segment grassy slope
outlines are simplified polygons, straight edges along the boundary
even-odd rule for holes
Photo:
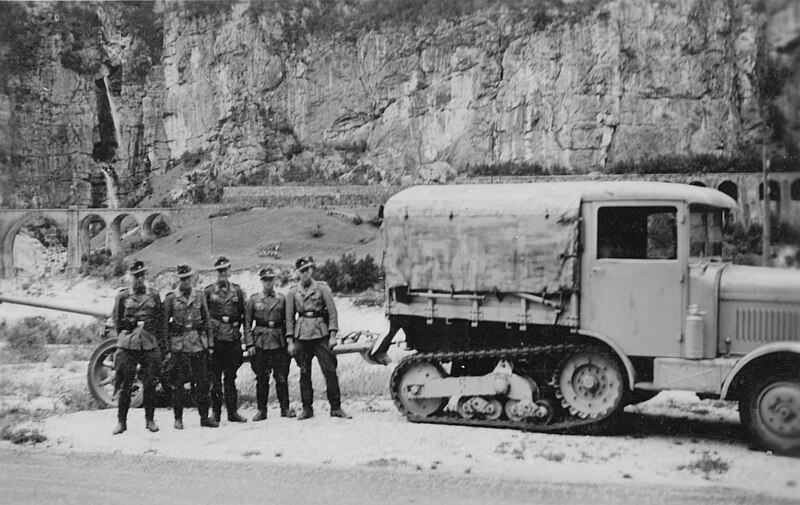
[[[191,223],[132,255],[147,262],[153,274],[168,269],[173,269],[179,263],[186,263],[203,270],[212,268],[214,259],[222,254],[231,259],[235,270],[269,264],[285,266],[293,265],[298,256],[311,255],[318,261],[340,256],[344,253],[355,253],[359,258],[369,253],[380,262],[379,229],[365,222],[358,226],[344,219],[326,215],[326,210],[296,208],[264,208],[240,212],[229,216],[204,219]],[[361,208],[340,211],[350,214],[362,216],[365,221],[377,216],[377,208]],[[272,248],[279,243],[278,257],[258,257],[259,248]],[[316,239],[310,233],[318,228],[324,234]],[[213,231],[213,251],[212,246],[212,227]]]

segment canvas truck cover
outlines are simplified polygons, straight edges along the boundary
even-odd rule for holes
[[[579,217],[582,191],[568,184],[550,183],[532,184],[418,186],[404,190],[390,198],[385,205],[383,227],[384,264],[387,287],[407,286],[411,290],[428,290],[448,292],[569,292],[577,290]]]

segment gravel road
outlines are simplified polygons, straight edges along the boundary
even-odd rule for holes
[[[25,448],[18,449],[0,445],[0,493],[3,503],[14,504],[58,503],[63,504],[112,503],[188,505],[219,503],[300,503],[305,505],[343,503],[379,503],[383,505],[421,503],[464,505],[497,503],[570,505],[580,503],[625,505],[676,504],[732,505],[737,504],[785,504],[797,502],[716,487],[686,489],[679,486],[655,486],[632,483],[627,485],[555,483],[427,473],[385,468],[340,468],[256,462],[248,463],[220,462],[112,454],[72,453]]]

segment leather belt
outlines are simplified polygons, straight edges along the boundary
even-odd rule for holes
[[[219,319],[215,318],[213,319],[221,323],[227,324],[234,325],[238,324],[238,321],[228,316],[223,316]]]
[[[318,311],[303,311],[305,312],[300,312],[300,317],[309,318],[313,318],[324,317],[324,312]]]
[[[279,327],[279,324],[282,324],[282,321],[267,321],[263,323],[265,324],[259,323],[256,324],[256,328],[275,328]]]

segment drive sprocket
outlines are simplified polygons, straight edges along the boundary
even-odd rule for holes
[[[585,349],[569,355],[563,359],[554,376],[551,385],[555,387],[556,395],[562,406],[569,411],[571,415],[584,419],[600,419],[610,416],[621,407],[624,394],[624,377],[618,360],[606,352]]]

